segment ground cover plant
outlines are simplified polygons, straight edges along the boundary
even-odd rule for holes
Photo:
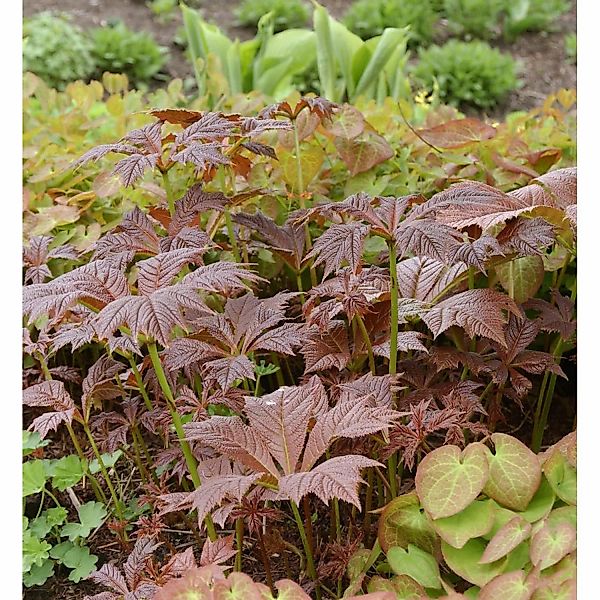
[[[576,322],[576,170],[570,92],[561,92],[533,114],[516,114],[506,123],[493,125],[426,102],[347,105],[308,95],[264,106],[260,99],[227,98],[227,109],[212,110],[208,95],[192,107],[172,108],[185,99],[177,85],[151,98],[162,105],[140,114],[143,96],[127,90],[125,77],[106,77],[103,84],[75,85],[58,95],[31,78],[25,175],[28,192],[24,255],[24,474],[25,586],[33,588],[58,577],[85,580],[89,598],[367,598],[493,598],[508,585],[521,598],[567,597],[574,584],[576,485],[573,388]],[[76,215],[41,232],[44,211],[76,207]],[[41,178],[34,146],[46,147],[49,139],[56,147],[45,151],[54,166]],[[60,121],[68,106],[72,128]],[[90,133],[86,123],[92,113],[98,121]]]

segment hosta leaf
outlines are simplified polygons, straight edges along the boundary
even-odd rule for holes
[[[381,592],[388,591],[394,593],[396,600],[421,600],[426,596],[424,587],[412,578],[407,575],[397,575],[389,579],[385,579],[379,576],[375,576],[371,578],[367,586],[368,592]]]
[[[452,516],[464,510],[481,492],[488,478],[488,462],[486,456],[486,449],[482,444],[475,443],[470,445],[462,452],[457,446],[448,445],[435,449],[426,456],[419,465],[415,480],[416,490],[422,505],[430,515],[434,519]]]
[[[437,589],[441,588],[439,568],[436,560],[431,554],[409,543],[407,550],[399,547],[391,547],[387,553],[387,559],[390,566],[396,575],[406,575],[415,580],[424,587]]]
[[[515,510],[525,510],[541,484],[541,471],[538,459],[530,449],[514,437],[496,432],[492,437],[495,448],[494,454],[486,448],[489,465],[489,476],[483,492],[505,507]]]
[[[537,578],[519,570],[503,574],[496,577],[485,585],[478,595],[478,600],[495,600],[501,598],[504,600],[530,600],[533,592],[537,584]]]
[[[528,538],[531,532],[531,524],[521,517],[516,516],[503,526],[494,536],[488,544],[480,562],[484,564],[493,562],[502,558],[508,554],[522,542]]]
[[[461,549],[454,548],[442,540],[442,554],[449,568],[455,573],[464,579],[480,587],[484,586],[495,577],[502,573],[506,564],[506,559],[497,561],[489,564],[481,564],[480,560],[485,550],[485,542],[480,538],[470,539]]]
[[[412,492],[398,497],[387,504],[379,519],[378,532],[378,540],[385,553],[393,546],[398,546],[406,549],[410,543],[434,555],[438,546],[436,533],[426,515],[422,509],[416,493]]]
[[[510,297],[520,304],[533,297],[539,289],[543,281],[545,273],[542,257],[538,255],[532,255],[519,258],[496,266],[495,271],[499,282]]]
[[[455,295],[439,303],[423,315],[423,319],[434,335],[435,338],[452,326],[461,326],[470,337],[481,336],[489,338],[506,347],[504,327],[508,320],[503,311],[507,311],[518,316],[522,316],[520,309],[511,298],[494,290],[486,288],[469,290]]]
[[[422,129],[418,130],[419,136],[427,142],[439,148],[459,148],[474,142],[480,142],[495,137],[497,131],[494,127],[474,118],[467,118],[463,119],[451,120],[440,125],[426,129]]]
[[[553,525],[546,523],[532,536],[530,553],[532,564],[542,570],[547,568],[557,563],[568,554],[575,550],[576,546],[576,529],[569,523],[564,522]]]
[[[432,525],[434,529],[444,541],[456,548],[462,548],[469,539],[482,536],[488,533],[491,529],[494,523],[494,510],[493,501],[487,500],[475,501],[459,513],[449,517],[433,520]]]

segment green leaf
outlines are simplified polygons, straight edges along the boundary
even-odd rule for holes
[[[73,545],[69,548],[65,548],[65,551],[60,553],[60,557],[57,556],[62,564],[71,569],[73,569],[69,575],[69,580],[78,583],[81,579],[85,579],[95,570],[95,566],[98,560],[97,556],[90,554],[89,547]]]
[[[397,575],[390,579],[386,579],[380,576],[376,576],[372,577],[367,586],[369,593],[390,591],[395,594],[397,600],[420,600],[426,596],[425,589],[416,581],[407,575]]]
[[[504,600],[530,600],[532,594],[537,584],[537,579],[533,576],[528,577],[526,571],[515,571],[500,575],[485,585],[478,596],[478,600],[495,600],[501,598]]]
[[[320,146],[310,144],[303,147],[300,154],[300,174],[296,156],[290,152],[279,152],[279,160],[281,165],[283,178],[294,193],[301,193],[305,191],[307,187],[319,173],[326,157],[325,153]]]
[[[568,554],[575,550],[576,546],[576,530],[571,524],[564,522],[554,525],[544,524],[532,537],[530,552],[531,560],[534,566],[543,570],[557,563]]]
[[[390,502],[385,508],[379,519],[378,532],[379,542],[385,553],[393,546],[398,546],[406,549],[410,543],[430,553],[434,553],[438,547],[436,534],[422,508],[415,492],[411,493],[399,496]]]
[[[387,558],[390,566],[397,575],[407,575],[426,588],[430,588],[439,589],[441,586],[439,568],[436,560],[431,554],[422,550],[416,546],[409,544],[407,550],[399,547],[391,547],[387,553]]]
[[[54,467],[54,474],[52,478],[52,486],[57,489],[62,491],[77,484],[86,473],[78,456],[74,455],[68,455],[58,460]]]
[[[485,564],[497,561],[507,555],[521,543],[528,538],[531,532],[531,524],[519,516],[515,516],[495,534],[488,544],[480,562]]]
[[[23,582],[26,587],[31,587],[44,584],[48,579],[54,575],[54,562],[51,560],[45,560],[39,565],[33,565],[28,572],[23,573]]]
[[[555,509],[550,512],[545,521],[550,526],[555,526],[561,523],[565,523],[569,524],[575,528],[577,527],[577,510],[575,506],[562,506]]]
[[[567,504],[576,505],[577,501],[577,475],[576,471],[568,462],[563,454],[559,451],[555,451],[547,461],[543,464],[543,471],[549,483],[557,496]]]
[[[452,571],[464,579],[480,587],[484,586],[503,571],[507,561],[505,559],[488,564],[481,564],[480,562],[486,547],[485,542],[481,539],[478,538],[469,540],[462,549],[457,549],[442,541],[442,552],[445,560]]]
[[[373,131],[367,130],[354,139],[348,140],[341,138],[334,138],[334,144],[341,158],[348,168],[352,177],[360,173],[367,171],[377,165],[393,157],[395,152],[385,138]]]
[[[541,256],[536,255],[517,258],[511,261],[496,266],[495,269],[498,280],[509,296],[516,302],[520,304],[533,297],[539,289],[544,279],[544,263]]]
[[[22,495],[24,497],[41,492],[45,485],[46,481],[46,471],[42,461],[36,459],[24,463],[22,467]]]
[[[27,572],[31,569],[33,565],[41,566],[43,563],[49,556],[48,552],[52,547],[51,545],[35,536],[30,530],[25,530],[23,534],[22,546],[23,560],[23,572]]]
[[[110,454],[106,453],[101,455],[104,464],[106,468],[112,468],[123,454],[122,450],[117,450]],[[97,474],[100,470],[99,462],[96,458],[89,463],[89,469],[92,474]]]
[[[519,513],[519,515],[529,522],[533,523],[542,519],[548,515],[551,510],[556,498],[555,493],[545,477],[542,477],[542,481],[536,493],[525,510]]]
[[[494,523],[494,502],[490,500],[474,502],[458,514],[448,517],[434,520],[432,523],[433,527],[440,537],[455,548],[462,548],[468,540],[473,538],[482,536],[488,533],[491,529]]]
[[[48,509],[30,523],[29,528],[34,535],[41,539],[45,537],[52,529],[53,527],[63,524],[67,517],[67,511],[62,507],[56,507],[54,508]]]
[[[487,448],[480,443],[472,443],[462,453],[459,447],[451,445],[443,446],[432,451],[419,464],[415,480],[417,494],[423,506],[433,519],[448,517],[459,513],[475,500],[483,488],[488,478],[488,462],[486,456]]]
[[[495,447],[494,453],[487,449],[489,468],[489,478],[482,492],[492,498],[505,507],[515,510],[525,510],[541,484],[541,470],[537,456],[526,446],[515,438],[506,434],[496,433],[491,436]]]
[[[39,448],[47,446],[50,442],[50,440],[42,440],[40,434],[35,431],[23,431],[22,448],[24,457],[30,454],[35,450]]]
[[[90,534],[92,530],[100,526],[107,515],[106,507],[101,503],[92,501],[84,504],[78,508],[78,512],[80,523],[67,523],[62,529],[61,536],[66,537],[71,541],[81,538],[86,538]]]

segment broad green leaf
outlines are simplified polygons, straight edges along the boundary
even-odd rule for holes
[[[555,493],[545,477],[542,477],[541,483],[536,493],[525,510],[517,514],[529,522],[533,523],[542,519],[547,516],[552,509],[552,507],[556,498]]]
[[[506,558],[489,564],[481,564],[480,561],[486,546],[483,540],[478,538],[469,540],[462,549],[457,549],[442,541],[442,552],[445,560],[452,571],[464,579],[480,587],[484,586],[495,577],[502,573],[506,565]]]
[[[123,454],[122,450],[117,449],[116,451],[110,454],[106,453],[101,455],[103,463],[106,468],[112,468]],[[97,459],[93,459],[89,465],[89,469],[92,474],[97,474],[100,470],[99,463]]]
[[[54,575],[54,562],[51,560],[45,560],[39,565],[33,565],[28,572],[23,572],[23,582],[26,587],[38,586],[44,584],[48,579]]]
[[[488,478],[488,461],[486,457],[487,448],[480,443],[472,443],[462,453],[459,447],[451,445],[443,446],[430,452],[419,464],[415,480],[416,491],[422,505],[433,519],[448,517],[459,513],[475,500],[482,490]]]
[[[306,191],[307,187],[319,173],[326,157],[324,152],[320,146],[310,144],[303,147],[300,154],[300,167],[294,153],[280,151],[279,158],[283,173],[282,173],[284,181],[288,184],[293,192],[298,194]]]
[[[361,112],[349,104],[345,103],[332,116],[330,120],[325,120],[322,125],[324,131],[329,135],[349,140],[355,138],[363,132],[365,128],[365,119]]]
[[[24,497],[41,492],[45,485],[46,481],[46,473],[43,462],[40,460],[31,460],[24,463],[22,467],[22,495]]]
[[[317,65],[321,86],[322,93],[325,98],[334,101],[340,101],[337,97],[336,88],[337,71],[336,66],[336,55],[334,49],[334,40],[330,25],[330,16],[327,10],[322,6],[318,4],[314,7],[313,18],[313,25],[316,36],[317,58]]]
[[[391,547],[387,553],[388,562],[393,571],[398,575],[407,575],[416,581],[424,587],[438,589],[441,587],[438,563],[431,554],[422,550],[416,546],[409,544],[406,550],[399,547]]]
[[[483,555],[480,562],[484,564],[495,562],[508,554],[521,543],[528,538],[531,532],[531,524],[521,517],[517,515],[502,527],[489,542]]]
[[[550,526],[555,526],[561,523],[568,523],[576,529],[577,525],[577,508],[574,506],[561,506],[551,511],[544,522]]]
[[[406,549],[410,543],[430,553],[434,553],[438,547],[436,534],[422,508],[415,492],[396,497],[386,506],[379,519],[378,532],[378,539],[384,552],[395,545]]]
[[[520,544],[508,555],[506,565],[503,572],[509,572],[529,568],[530,564],[529,554],[530,548],[530,541],[526,540]]]
[[[54,470],[54,474],[52,478],[52,486],[57,489],[62,491],[77,484],[83,478],[85,471],[78,456],[74,455],[69,455],[62,458],[57,461]]]
[[[36,537],[30,530],[25,530],[23,534],[22,544],[23,566],[23,572],[29,571],[33,565],[42,566],[43,562],[49,557],[48,551],[53,547],[49,543]]]
[[[62,537],[67,537],[71,542],[79,538],[85,538],[90,534],[92,530],[100,526],[103,522],[107,514],[106,509],[102,503],[93,501],[83,504],[78,508],[78,512],[80,523],[68,523],[62,528],[61,533]]]
[[[432,523],[433,527],[440,537],[455,548],[462,548],[468,540],[473,538],[482,536],[490,531],[494,523],[494,503],[491,499],[482,501],[475,501],[458,514],[452,516],[434,520]]]
[[[498,280],[509,296],[516,302],[520,304],[534,296],[539,289],[544,279],[544,264],[541,256],[533,255],[518,258],[496,266],[495,269]]]
[[[531,598],[531,600],[573,600],[577,597],[576,582],[574,578],[561,583],[563,584],[543,586],[541,583],[540,585]]]
[[[372,131],[367,130],[355,138],[350,140],[339,138],[334,139],[334,144],[341,158],[349,169],[351,177],[366,171],[373,167],[393,157],[394,151],[385,138]]]
[[[69,575],[69,580],[77,583],[82,579],[86,578],[95,570],[95,566],[98,560],[97,556],[90,554],[89,548],[82,546],[72,545],[71,549],[66,547],[65,552],[60,553],[60,557],[56,556],[64,565],[72,570]]]
[[[564,522],[556,525],[550,525],[546,523],[532,536],[530,554],[533,565],[543,570],[555,564],[576,548],[576,531],[574,527],[568,523]]]
[[[577,475],[576,471],[568,462],[563,454],[559,451],[555,451],[542,467],[544,473],[556,495],[562,500],[568,504],[575,505],[577,502]]]
[[[369,593],[390,591],[395,594],[397,600],[421,600],[425,595],[425,589],[416,581],[407,575],[397,575],[390,579],[386,579],[380,576],[376,576],[372,577],[367,586]]]
[[[53,527],[63,524],[67,517],[67,511],[62,507],[55,507],[45,511],[38,517],[32,520],[29,526],[32,533],[37,537],[41,539],[45,537],[52,529]]]
[[[27,456],[36,449],[47,446],[51,442],[48,439],[42,440],[39,433],[34,431],[23,431],[23,437],[22,444],[23,456]]]
[[[573,553],[566,556],[560,561],[554,565],[543,571],[539,587],[551,585],[550,586],[558,587],[566,581],[575,580],[577,573],[577,567],[575,553]]]
[[[535,576],[529,576],[523,571],[513,571],[513,572],[502,574],[495,578],[483,587],[478,597],[478,600],[496,600],[500,598],[503,600],[529,600],[537,583]]]
[[[491,436],[495,447],[494,453],[487,449],[489,468],[489,477],[483,491],[488,496],[492,498],[505,507],[515,510],[525,510],[541,484],[541,470],[537,456],[526,446],[515,438],[506,434],[496,433]]]

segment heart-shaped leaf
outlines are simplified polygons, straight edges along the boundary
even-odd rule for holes
[[[534,523],[546,517],[550,512],[555,501],[556,496],[552,488],[545,477],[542,477],[541,483],[536,493],[525,510],[519,513],[519,515],[530,523]]]
[[[443,446],[430,452],[419,465],[415,480],[417,494],[423,506],[433,519],[448,517],[457,514],[468,506],[481,492],[488,478],[489,469],[486,455],[488,451],[482,444],[472,443],[462,453],[459,447],[452,445]]]
[[[433,527],[440,537],[455,548],[462,548],[468,540],[477,537],[484,535],[490,531],[494,523],[494,502],[490,500],[476,501],[459,513],[450,517],[439,519],[432,522]]]
[[[378,529],[378,538],[383,551],[387,552],[391,547],[396,546],[407,548],[409,544],[413,544],[428,552],[434,554],[438,546],[436,534],[422,508],[416,493],[412,493],[399,496],[387,505],[380,517]]]
[[[556,495],[567,504],[575,505],[577,502],[577,475],[576,471],[569,463],[561,451],[556,451],[546,461],[543,466],[543,471]]]
[[[496,433],[491,436],[496,449],[494,453],[488,450],[489,477],[483,490],[485,494],[492,498],[505,507],[521,511],[526,509],[541,484],[541,471],[538,459],[530,449],[517,439],[507,434]]]
[[[442,542],[442,551],[445,561],[452,571],[460,576],[464,579],[480,587],[484,586],[495,577],[502,573],[506,565],[506,558],[489,564],[481,564],[480,562],[486,547],[485,541],[479,538],[469,540],[460,550],[455,548],[445,542]]]
[[[488,544],[480,562],[483,564],[494,562],[502,558],[508,554],[522,542],[529,537],[532,528],[530,523],[521,517],[516,516],[503,526],[494,536]]]
[[[556,525],[550,525],[546,522],[532,537],[530,555],[532,563],[541,570],[545,569],[555,564],[576,548],[576,531],[574,527],[568,523],[564,522]]]
[[[529,576],[523,571],[519,570],[500,575],[485,585],[478,596],[478,600],[496,600],[500,598],[503,600],[530,600],[532,594],[537,584],[537,577],[533,576]]]
[[[407,550],[399,547],[392,547],[387,553],[388,562],[393,571],[398,575],[407,575],[416,581],[424,587],[438,589],[441,587],[438,563],[432,555],[409,543]]]
[[[369,593],[390,591],[394,593],[397,600],[421,600],[426,594],[424,587],[407,575],[397,575],[389,580],[379,576],[374,576],[369,582],[367,588]]]

